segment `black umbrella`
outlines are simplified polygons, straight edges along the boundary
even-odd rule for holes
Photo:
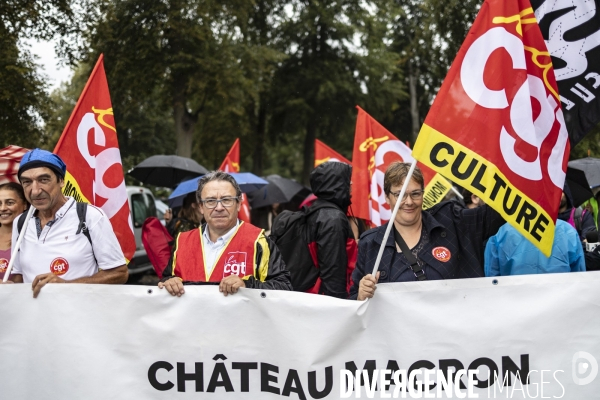
[[[578,207],[579,206],[589,199],[593,197],[593,193],[588,182],[586,178],[586,174],[582,171],[578,169],[569,167],[568,166],[566,176],[566,183],[568,186],[574,203],[573,206]]]
[[[276,203],[286,203],[291,201],[296,196],[300,196],[304,198],[310,194],[310,190],[293,180],[282,177],[278,175],[270,175],[265,178],[269,183],[264,187],[254,192],[248,193],[248,197],[250,204],[253,208],[257,208],[267,206]]]
[[[129,171],[127,173],[145,184],[150,184],[155,186],[172,187],[185,180],[191,179],[208,173],[209,172],[206,168],[189,158],[172,155],[154,155],[144,160]]]
[[[589,157],[584,158],[576,160],[569,161],[568,166],[572,167],[585,172],[586,177],[589,184],[592,188],[600,186],[600,159]]]

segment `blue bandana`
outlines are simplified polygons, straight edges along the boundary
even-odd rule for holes
[[[48,151],[37,148],[26,153],[22,158],[18,172],[19,181],[23,172],[32,168],[43,167],[47,167],[51,169],[64,179],[66,171],[66,166],[62,159],[59,156]]]

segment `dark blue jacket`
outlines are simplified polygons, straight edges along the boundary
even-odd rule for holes
[[[423,268],[428,280],[480,277],[484,277],[484,242],[490,237],[496,234],[505,221],[496,211],[486,205],[473,209],[463,209],[450,202],[443,202],[422,213],[423,227],[428,234],[429,240],[419,252],[417,257],[424,263]],[[357,299],[359,281],[367,274],[371,273],[387,226],[387,224],[365,232],[360,238],[357,264],[352,276],[353,282],[349,299]],[[387,240],[379,269],[381,275],[378,283],[416,281],[415,275],[406,263],[402,261],[395,247],[393,230]]]

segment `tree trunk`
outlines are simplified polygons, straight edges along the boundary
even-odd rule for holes
[[[264,167],[264,148],[266,132],[266,126],[267,112],[265,94],[261,93],[259,96],[259,107],[257,119],[255,127],[255,145],[253,157],[253,165],[252,170],[255,175],[262,176]]]
[[[179,156],[191,158],[192,150],[194,129],[197,122],[197,118],[190,114],[187,109],[186,100],[185,85],[181,79],[176,79],[173,85],[173,108],[175,129],[177,144],[176,154]]]
[[[309,116],[309,119],[307,125],[305,141],[304,146],[303,163],[303,167],[302,180],[303,184],[309,186],[310,184],[309,177],[311,172],[314,168],[314,142],[315,144],[317,125],[314,116]]]
[[[412,146],[416,142],[418,134],[420,129],[420,125],[418,105],[417,98],[417,78],[412,66],[411,64],[409,67],[409,82],[410,104],[410,111],[412,122],[411,136],[412,140]]]

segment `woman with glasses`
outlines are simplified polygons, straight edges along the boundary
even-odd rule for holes
[[[351,299],[366,300],[374,295],[377,283],[433,280],[478,277],[484,276],[484,241],[496,233],[505,222],[503,218],[491,208],[485,205],[474,209],[462,209],[450,201],[441,203],[426,211],[422,210],[424,187],[424,180],[420,169],[416,167],[402,200],[398,197],[410,168],[408,163],[394,162],[387,168],[384,178],[384,189],[386,201],[392,210],[398,201],[402,201],[386,244],[377,275],[371,275],[387,225],[382,225],[363,234],[359,243],[358,259],[352,276],[353,284],[349,294]]]

